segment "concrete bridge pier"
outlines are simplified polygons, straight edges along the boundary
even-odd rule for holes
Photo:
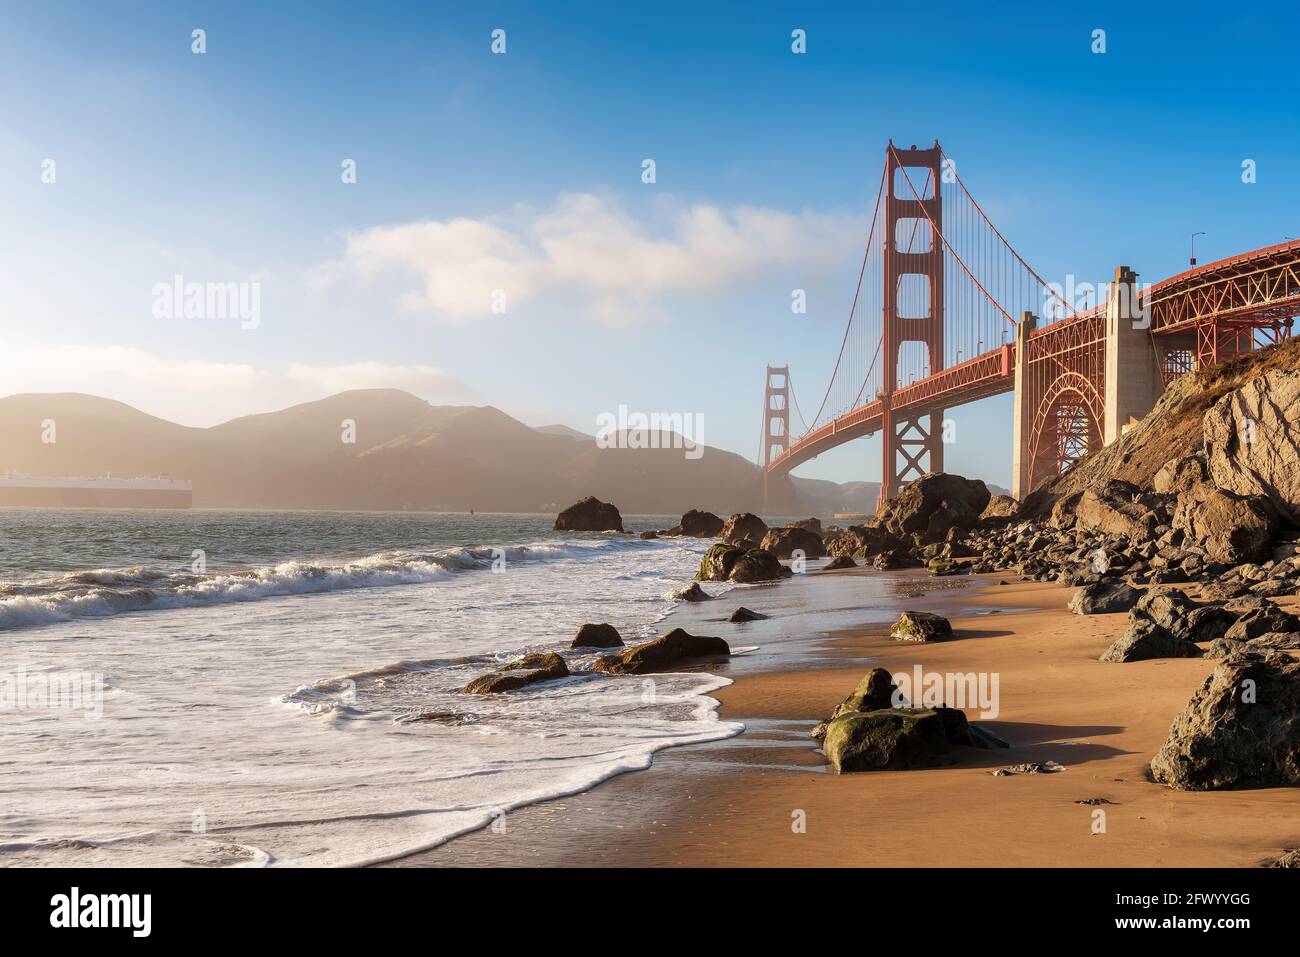
[[[1119,266],[1110,288],[1107,305],[1105,335],[1104,413],[1101,431],[1104,446],[1117,440],[1130,425],[1150,412],[1163,390],[1161,364],[1150,329],[1150,314],[1139,309],[1135,273],[1127,266]]]
[[[1030,473],[1031,458],[1029,444],[1031,440],[1034,412],[1028,399],[1028,388],[1027,370],[1029,351],[1028,340],[1037,325],[1037,318],[1031,312],[1025,311],[1016,330],[1016,354],[1014,372],[1013,414],[1012,495],[1018,501],[1022,501],[1032,489],[1032,477]]]
[[[1030,378],[1031,338],[1039,322],[1032,313],[1023,312],[1017,330],[1013,407],[1013,452],[1012,491],[1016,500],[1023,500],[1036,485],[1062,467],[1063,444],[1052,431],[1036,436],[1033,429],[1052,429],[1053,408],[1037,408],[1064,393],[1094,390],[1100,405],[1100,420],[1087,428],[1089,451],[1098,439],[1105,446],[1117,440],[1134,423],[1150,412],[1164,389],[1164,365],[1173,357],[1194,355],[1194,342],[1186,336],[1164,336],[1158,345],[1150,330],[1150,313],[1140,308],[1137,292],[1137,274],[1127,266],[1119,266],[1108,294],[1104,322],[1095,341],[1102,347],[1100,369],[1078,359],[1054,374],[1075,381],[1059,391],[1053,381],[1042,382],[1042,371],[1035,372],[1037,386]]]

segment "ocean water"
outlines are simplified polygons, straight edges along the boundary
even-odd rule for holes
[[[705,671],[647,677],[577,676],[505,696],[458,695],[468,680],[523,652],[564,648],[582,622],[609,621],[631,642],[653,637],[695,571],[708,541],[553,532],[544,516],[184,511],[180,512],[7,510],[0,564],[0,864],[352,865],[398,857],[487,824],[507,827],[511,808],[585,789],[617,773],[646,767],[659,748],[734,736],[742,726],[719,719],[712,693],[728,679]],[[629,529],[668,527],[675,516],[628,518]]]

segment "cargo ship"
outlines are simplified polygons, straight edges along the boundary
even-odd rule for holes
[[[0,474],[0,507],[12,506],[61,508],[192,508],[192,482],[167,476],[126,478],[107,476],[95,478],[75,477],[46,477],[10,472]]]

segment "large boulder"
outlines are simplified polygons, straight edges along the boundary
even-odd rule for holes
[[[1196,603],[1183,591],[1173,588],[1158,590],[1151,590],[1141,596],[1130,611],[1130,618],[1135,621],[1145,619],[1173,633],[1181,633],[1185,626],[1185,621],[1197,607]]]
[[[822,566],[821,571],[834,571],[858,567],[854,559],[846,555],[838,555],[830,560],[826,565]]]
[[[1180,589],[1168,588],[1160,590],[1150,590],[1139,599],[1130,612],[1130,617],[1134,622],[1145,620],[1153,623],[1180,638],[1192,643],[1209,642],[1222,637],[1238,618],[1238,614],[1216,605],[1199,605]]]
[[[1224,631],[1223,637],[1238,641],[1248,641],[1269,633],[1300,631],[1300,619],[1277,606],[1270,603],[1246,611]]]
[[[1202,430],[1209,478],[1221,489],[1247,497],[1260,496],[1268,499],[1272,507],[1292,524],[1300,524],[1300,371],[1273,371],[1257,377],[1220,399],[1203,415]]]
[[[846,714],[828,723],[823,743],[823,749],[832,767],[839,773],[932,767],[952,763],[944,718],[934,710],[915,711],[899,709]]]
[[[981,522],[987,522],[1012,519],[1018,514],[1019,504],[1012,496],[998,494],[991,496],[988,503],[980,516]]]
[[[1142,596],[1143,592],[1122,581],[1104,580],[1080,587],[1068,603],[1068,609],[1076,614],[1087,615],[1123,612],[1131,610]]]
[[[619,633],[615,627],[607,623],[586,623],[580,627],[571,643],[570,648],[599,648],[622,647],[624,643]]]
[[[689,585],[675,592],[673,596],[680,600],[692,603],[711,600],[714,597],[710,595],[696,582],[691,582]]]
[[[1173,528],[1184,531],[1188,539],[1200,544],[1210,560],[1230,565],[1268,560],[1272,553],[1272,540],[1278,526],[1277,516],[1266,499],[1259,497],[1245,497],[1206,485],[1201,485],[1180,495],[1172,522]]]
[[[724,521],[718,516],[710,512],[693,509],[683,515],[678,525],[664,533],[668,535],[708,538],[718,537],[724,527]]]
[[[1226,658],[1241,653],[1246,650],[1246,642],[1224,637],[1220,637],[1211,641],[1204,653],[1204,657],[1212,659]]]
[[[792,571],[781,563],[775,555],[760,548],[749,548],[744,550],[732,566],[728,577],[730,581],[743,584],[773,581],[792,576]]]
[[[1156,493],[1178,495],[1195,489],[1209,481],[1204,454],[1199,452],[1172,459],[1159,469],[1153,478],[1152,487]]]
[[[703,581],[729,581],[741,583],[748,583],[779,580],[787,575],[788,571],[772,553],[756,547],[716,543],[703,555],[696,578]]]
[[[810,736],[818,740],[822,739],[830,722],[846,714],[892,709],[896,703],[893,699],[894,691],[892,676],[885,668],[874,667],[861,679],[851,694],[835,707],[829,717],[818,725],[810,732]]]
[[[540,653],[528,655],[508,664],[494,672],[476,678],[462,689],[462,693],[473,694],[497,693],[514,690],[538,683],[569,676],[570,672],[563,658],[556,653]]]
[[[680,663],[692,659],[725,657],[731,654],[726,640],[717,637],[692,635],[678,628],[647,643],[629,648],[620,653],[602,656],[591,667],[592,671],[615,675],[643,673],[668,670]]]
[[[762,541],[768,530],[766,523],[760,518],[752,513],[738,513],[730,516],[723,525],[719,535],[724,542],[736,545],[741,545],[747,543],[757,546]]]
[[[619,511],[614,505],[603,502],[592,496],[587,496],[557,515],[554,529],[558,531],[623,531],[623,525]]]
[[[1202,652],[1196,645],[1149,620],[1142,619],[1133,622],[1127,631],[1122,635],[1101,655],[1100,660],[1108,662],[1128,662],[1161,658],[1179,658],[1200,657]]]
[[[863,559],[870,558],[882,553],[894,551],[903,548],[903,542],[897,537],[884,528],[875,525],[849,526],[849,528],[826,540],[827,549],[831,555]]]
[[[877,525],[899,538],[907,538],[917,533],[927,542],[942,541],[953,528],[972,528],[977,524],[991,497],[987,487],[983,482],[948,473],[928,473],[911,483],[898,494],[885,502],[877,517]]]
[[[779,558],[792,558],[795,552],[802,552],[804,558],[813,559],[824,557],[825,553],[821,536],[813,531],[798,527],[786,527],[768,530],[761,543],[761,548],[774,554]]]
[[[1250,640],[1247,644],[1250,649],[1259,649],[1268,648],[1291,651],[1300,650],[1300,632],[1266,632],[1258,637]]]
[[[1199,791],[1300,785],[1300,662],[1278,651],[1236,653],[1221,660],[1174,721],[1167,739],[1150,764],[1153,779],[1177,789]]]
[[[1136,540],[1148,538],[1163,517],[1155,510],[1159,503],[1130,483],[1119,480],[1109,480],[1099,488],[1088,488],[1079,493],[1062,498],[1053,508],[1051,522],[1056,527],[1096,532]]]
[[[823,531],[820,519],[813,517],[796,520],[787,523],[786,528],[797,528],[812,532],[821,535]]]
[[[953,632],[950,622],[945,618],[936,614],[914,611],[904,611],[891,629],[890,636],[897,640],[913,642],[930,642],[945,641],[952,638]]]
[[[1238,618],[1237,614],[1225,608],[1217,606],[1202,606],[1194,609],[1187,615],[1177,633],[1193,642],[1211,642],[1223,636]]]

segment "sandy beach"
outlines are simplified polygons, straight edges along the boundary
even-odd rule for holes
[[[1289,788],[1209,793],[1181,793],[1149,781],[1147,763],[1166,737],[1171,722],[1215,663],[1207,659],[1164,659],[1123,664],[1099,663],[1098,656],[1127,626],[1127,614],[1081,617],[1064,610],[1071,590],[1049,583],[999,582],[999,576],[936,580],[917,575],[915,608],[950,615],[957,636],[950,642],[916,645],[897,642],[876,624],[826,633],[810,653],[770,659],[748,671],[742,658],[720,670],[735,682],[717,693],[723,718],[742,721],[747,731],[729,740],[662,751],[649,770],[620,775],[585,793],[512,811],[502,829],[477,831],[389,866],[1122,866],[1257,866],[1300,844],[1300,802]],[[1012,743],[1010,750],[954,749],[959,763],[939,769],[836,775],[806,733],[854,687],[869,663],[900,671],[997,673],[1000,691],[997,718],[982,722]],[[1066,766],[1057,773],[993,775],[996,768],[1050,760]],[[764,592],[750,591],[718,601],[712,617],[741,603],[762,610]],[[1096,809],[1105,811],[1104,832],[1098,833]],[[845,578],[873,572],[831,573]]]

